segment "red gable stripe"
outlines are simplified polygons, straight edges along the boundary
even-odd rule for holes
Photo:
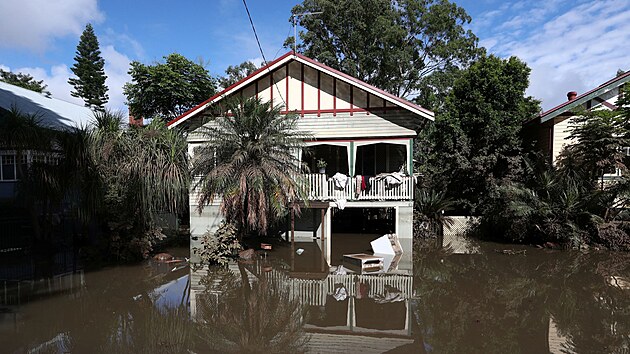
[[[288,56],[292,54],[292,52],[288,52],[273,61],[262,67],[257,70],[248,76],[233,84],[196,106],[190,109],[178,117],[168,122],[166,126],[169,126],[182,119],[183,119],[193,112],[201,108],[232,89],[236,87],[245,81],[254,76],[266,70],[270,67],[279,62]]]
[[[191,115],[218,98],[219,98],[238,86],[265,71],[268,71],[272,67],[292,55],[320,69],[337,75],[365,89],[372,90],[379,94],[383,95],[396,102],[403,105],[420,111],[432,116],[433,112],[415,104],[391,94],[385,91],[368,84],[363,81],[341,72],[300,54],[290,51],[259,69],[241,80],[231,85],[200,104],[194,107],[183,114],[167,123],[168,127],[178,122],[184,120]]]
[[[356,84],[369,88],[398,102],[411,107],[432,115],[434,113],[429,110],[415,104],[406,100],[391,94],[383,90],[366,83],[363,81],[353,77],[349,75],[339,71],[319,62],[305,56],[301,54],[297,53],[296,56],[326,71],[332,72]]]

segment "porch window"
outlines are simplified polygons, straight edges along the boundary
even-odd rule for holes
[[[349,174],[347,147],[343,146],[339,146],[322,144],[322,145],[308,146],[303,148],[302,157],[302,162],[308,166],[310,170],[310,173],[317,173],[318,170],[317,165],[317,161],[321,159],[327,163],[326,172],[329,176],[338,172],[347,175]]]
[[[405,166],[406,158],[406,147],[402,145],[398,145],[382,143],[359,146],[356,153],[356,174],[372,176],[382,173],[399,172]]]

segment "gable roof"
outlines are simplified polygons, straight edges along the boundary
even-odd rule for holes
[[[543,123],[552,119],[576,107],[585,103],[590,100],[595,98],[629,81],[630,81],[630,71],[609,80],[602,84],[591,90],[579,95],[574,99],[563,103],[546,111],[539,114],[536,118],[540,118],[540,123]]]
[[[4,109],[8,111],[14,108],[25,114],[32,114],[37,115],[45,126],[56,129],[66,129],[72,127],[78,127],[87,125],[93,117],[93,113],[89,108],[55,98],[45,96],[37,92],[26,89],[0,81],[0,110]]]
[[[245,78],[232,85],[176,118],[170,121],[167,125],[170,127],[174,127],[195,116],[201,113],[211,105],[217,102],[235,92],[246,87],[251,83],[281,67],[291,61],[296,61],[361,89],[422,117],[430,120],[434,120],[434,113],[420,106],[391,94],[344,73],[329,67],[305,56],[291,51],[283,55],[277,59],[262,67]]]

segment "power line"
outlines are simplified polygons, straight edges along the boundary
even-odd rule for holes
[[[247,5],[246,0],[242,0],[247,13],[257,44],[263,60],[265,65],[269,64],[268,63],[265,56],[256,31],[250,12]],[[285,106],[285,110],[288,110],[288,108],[280,90],[277,85],[278,84],[274,82],[275,87],[278,92],[278,94],[282,101],[284,106]],[[273,80],[273,74],[268,66],[267,70],[271,77],[272,82]],[[287,75],[286,80],[288,80],[289,79]],[[272,104],[273,106],[273,101]]]
[[[278,56],[278,55],[283,48],[285,48],[284,45],[281,45],[277,52],[274,55],[274,61]],[[292,24],[290,24],[289,27],[289,29],[285,37],[288,38],[292,30]]]

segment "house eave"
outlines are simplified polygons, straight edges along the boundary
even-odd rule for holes
[[[543,113],[533,119],[540,119],[539,123],[542,124],[553,119],[566,112],[569,112],[576,107],[604,94],[612,89],[622,85],[630,80],[630,71],[609,81],[581,95],[570,101],[565,102]]]
[[[243,79],[218,93],[202,103],[169,122],[166,126],[173,128],[194,117],[206,110],[209,106],[218,102],[224,98],[254,82],[264,76],[272,73],[278,68],[293,60],[315,69],[323,72],[339,80],[360,88],[373,95],[431,121],[434,121],[434,113],[428,110],[403,99],[397,97],[355,78],[340,72],[316,61],[299,54],[288,52],[282,56]]]

